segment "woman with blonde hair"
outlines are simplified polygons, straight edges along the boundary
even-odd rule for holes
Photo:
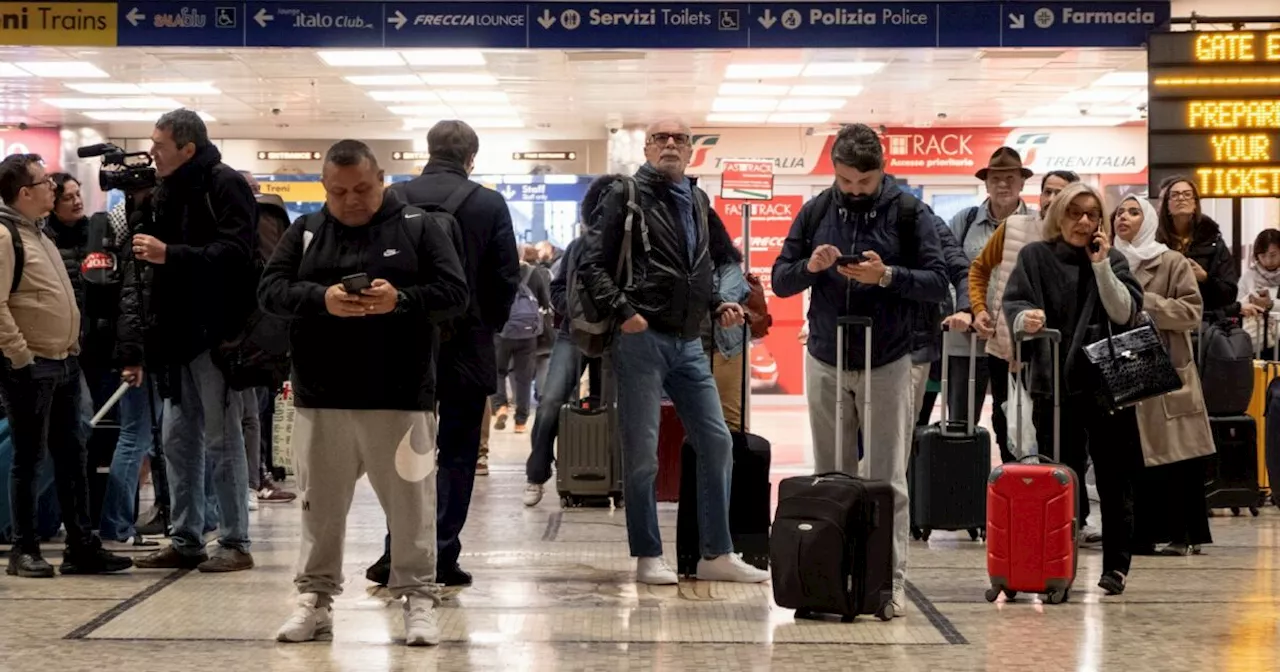
[[[1059,330],[1062,340],[1059,352],[1061,416],[1061,461],[1082,476],[1088,457],[1092,457],[1101,501],[1103,528],[1103,574],[1098,583],[1110,596],[1124,592],[1130,568],[1134,517],[1133,511],[1134,479],[1143,462],[1135,411],[1131,407],[1113,413],[1099,402],[1100,383],[1084,355],[1083,346],[1105,337],[1109,321],[1118,331],[1133,323],[1143,301],[1142,287],[1133,276],[1123,255],[1112,248],[1101,194],[1091,186],[1075,182],[1058,194],[1045,219],[1044,240],[1024,246],[1009,277],[1002,306],[1013,333],[1035,334],[1047,328]],[[1029,366],[1027,386],[1033,398],[1037,441],[1044,454],[1051,454],[1054,439],[1053,405],[1054,383],[1052,349],[1041,340],[1025,345],[1021,360]],[[1077,497],[1079,521],[1087,519],[1087,497]]]

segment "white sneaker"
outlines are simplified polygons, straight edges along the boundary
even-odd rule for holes
[[[251,489],[248,494],[248,511],[258,511],[260,508],[258,500],[258,496],[256,492]]]
[[[761,583],[767,581],[771,578],[770,573],[750,565],[741,559],[740,554],[730,553],[709,560],[705,558],[699,560],[697,567],[696,579],[706,581],[717,581],[747,583]]]
[[[651,585],[677,585],[679,581],[676,571],[666,562],[665,557],[660,556],[656,557],[642,557],[637,559],[636,582]]]
[[[441,634],[439,623],[439,614],[433,601],[429,597],[415,596],[410,596],[405,599],[403,610],[405,627],[405,641],[407,646],[434,646],[440,644]]]
[[[894,618],[900,618],[905,616],[905,607],[907,600],[905,593],[905,588],[903,584],[895,581],[893,589],[892,603],[894,611]]]
[[[1079,533],[1079,545],[1093,545],[1101,543],[1103,538],[1102,531],[1091,525],[1084,525]]]
[[[540,502],[544,493],[544,484],[528,483],[524,491],[523,500],[524,507],[536,507]]]
[[[306,593],[299,596],[296,610],[278,631],[276,638],[277,642],[292,643],[312,641],[332,641],[332,608],[328,605],[319,608],[320,595],[316,593]]]

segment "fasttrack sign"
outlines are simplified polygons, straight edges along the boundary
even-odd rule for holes
[[[773,160],[731,159],[723,162],[723,170],[721,178],[721,198],[728,200],[771,200],[773,196]]]
[[[1196,181],[1201,195],[1207,198],[1280,197],[1280,30],[1164,33],[1153,34],[1148,55],[1149,91],[1148,128],[1150,179],[1150,193],[1155,194],[1162,179],[1181,173]]]

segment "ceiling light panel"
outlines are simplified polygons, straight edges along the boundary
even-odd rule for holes
[[[497,86],[499,83],[497,78],[487,73],[431,73],[420,75],[422,81],[431,86],[441,87],[456,86]]]
[[[389,112],[397,116],[414,117],[443,117],[451,114],[453,111],[446,107],[438,106],[392,105],[387,108]]]
[[[885,62],[818,62],[809,64],[803,69],[802,76],[808,78],[858,76],[872,75],[884,68]]]
[[[66,84],[67,88],[80,93],[95,95],[141,95],[148,92],[137,84],[108,82],[77,82]]]
[[[519,117],[518,111],[509,107],[479,106],[466,106],[452,105],[451,110],[454,115],[464,119],[473,117],[478,118],[488,118]]]
[[[515,117],[496,117],[494,118],[478,118],[466,120],[472,128],[479,129],[522,128],[524,125],[523,121]],[[428,118],[405,119],[405,130],[417,130],[430,128],[440,121],[442,117],[426,117]]]
[[[439,102],[439,96],[432,92],[427,90],[379,90],[367,92],[370,97],[375,100],[381,102],[412,102],[416,103],[427,102]]]
[[[791,112],[789,113],[778,113],[770,115],[768,119],[768,123],[777,124],[812,124],[825,123],[831,119],[831,113],[827,112]]]
[[[150,93],[161,95],[218,95],[222,93],[210,82],[151,82],[140,84],[141,88]]]
[[[80,79],[99,78],[106,78],[110,76],[92,63],[72,61],[53,61],[49,62],[25,62],[15,63],[18,67],[34,76],[52,78]]]
[[[799,64],[731,64],[726,68],[725,79],[768,79],[791,78],[799,76],[805,66]]]
[[[0,78],[26,78],[31,76],[31,74],[10,63],[0,63]]]
[[[508,103],[508,97],[506,93],[501,91],[448,90],[438,92],[441,99],[451,103]]]
[[[1148,76],[1146,72],[1138,71],[1140,72],[1114,72],[1104,75],[1097,80],[1093,82],[1092,86],[1097,87],[1145,87],[1148,82]]]
[[[782,100],[776,108],[780,111],[814,111],[837,110],[844,108],[848,100],[836,98],[788,98]]]
[[[335,50],[331,51],[318,51],[317,56],[328,65],[334,67],[391,67],[402,66],[406,63],[397,52],[388,50]]]
[[[154,122],[168,111],[128,111],[112,110],[110,111],[92,111],[82,113],[85,117],[97,121],[134,122]]]
[[[69,98],[56,97],[43,99],[42,103],[62,109],[79,110],[120,110],[178,109],[184,106],[178,101],[173,99],[149,97],[127,98]]]
[[[1133,120],[1129,117],[1105,117],[1089,115],[1079,115],[1075,117],[1025,117],[1006,120],[1000,126],[1007,127],[1030,127],[1041,128],[1064,127],[1099,127],[1116,126]]]
[[[706,123],[765,123],[768,118],[768,113],[712,113],[705,117]]]
[[[775,98],[751,97],[753,98],[718,98],[713,101],[711,111],[716,112],[770,112],[776,109],[779,101]]]
[[[483,66],[486,62],[484,55],[479,50],[456,49],[427,49],[425,50],[406,50],[400,52],[403,60],[414,66],[454,67]]]
[[[1130,88],[1111,87],[1098,89],[1088,88],[1070,92],[1063,96],[1062,101],[1076,103],[1119,103],[1133,97],[1137,92]]]
[[[800,97],[843,97],[848,98],[855,97],[861,94],[864,87],[857,85],[799,85],[790,88],[790,95]]]
[[[400,75],[371,75],[351,76],[343,77],[346,81],[357,86],[380,87],[409,86],[418,86],[423,83],[421,79],[418,75],[406,74]]]
[[[784,85],[776,85],[726,82],[720,85],[717,95],[724,96],[742,96],[746,95],[759,96],[781,96],[786,95],[791,87]]]

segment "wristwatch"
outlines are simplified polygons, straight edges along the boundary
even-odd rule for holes
[[[393,311],[394,314],[403,314],[408,313],[407,296],[402,290],[397,290],[395,307]]]
[[[888,288],[892,282],[893,272],[893,267],[889,266],[886,266],[884,272],[881,277],[878,284],[882,288]]]

